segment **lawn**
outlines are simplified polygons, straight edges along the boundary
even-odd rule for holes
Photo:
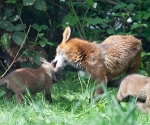
[[[117,90],[115,89],[109,89],[103,94],[98,102],[93,101],[89,102],[89,98],[93,96],[92,95],[94,88],[94,82],[89,78],[79,78],[76,72],[69,72],[68,70],[62,80],[52,86],[51,90],[52,92],[53,103],[49,104],[49,103],[45,101],[43,96],[40,92],[36,97],[35,102],[31,102],[29,95],[25,98],[22,105],[16,103],[14,97],[8,101],[4,100],[2,96],[4,93],[4,89],[1,89],[0,108],[0,124],[3,125],[150,125],[150,119],[149,115],[135,109],[134,100],[131,99],[131,101],[127,103],[123,102],[120,105],[116,102],[115,97]]]

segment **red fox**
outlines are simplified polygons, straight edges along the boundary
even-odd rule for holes
[[[137,97],[137,99],[139,99],[145,101],[146,101],[146,107],[148,107],[149,108],[149,112],[150,110],[150,78],[147,77],[142,75],[136,74],[133,74],[126,76],[121,82],[118,93],[117,92],[117,96],[116,98],[119,102],[122,101],[130,96]],[[137,103],[137,105],[140,109],[140,104],[141,105],[140,103]],[[145,109],[144,108],[144,104],[143,106],[141,106],[141,108]]]
[[[7,99],[11,97],[13,93],[15,93],[17,102],[21,102],[22,98],[22,95],[24,95],[28,89],[32,96],[35,97],[36,93],[43,91],[45,95],[46,100],[50,102],[52,102],[51,93],[50,94],[50,89],[52,82],[52,80],[57,81],[56,77],[55,76],[55,70],[52,64],[48,62],[47,61],[46,59],[42,58],[40,58],[41,63],[42,63],[39,69],[25,68],[21,68],[16,70],[12,72],[11,73],[0,80],[0,86],[2,86],[6,85],[6,87],[7,91],[5,96],[6,98]]]
[[[77,68],[85,71],[99,84],[103,82],[107,85],[107,82],[111,80],[115,77],[120,75],[121,73],[126,72],[127,74],[136,72],[138,69],[140,65],[141,59],[141,47],[142,49],[141,41],[130,35],[114,35],[109,37],[101,43],[100,44],[92,43],[88,42],[88,41],[77,38],[70,38],[71,31],[70,27],[67,27],[64,32],[63,35],[63,39],[60,45],[59,44],[56,50],[56,58],[51,62],[55,65],[56,71],[59,71],[64,67],[69,64]],[[96,91],[95,95],[103,93],[103,91],[101,87],[99,87]]]

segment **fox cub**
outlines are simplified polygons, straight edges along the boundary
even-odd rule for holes
[[[57,81],[55,74],[55,70],[52,64],[47,61],[46,59],[42,58],[40,58],[41,65],[38,69],[26,68],[21,68],[16,70],[12,72],[11,73],[0,80],[0,86],[4,86],[5,84],[7,91],[5,96],[6,98],[7,99],[13,95],[14,93],[16,96],[16,100],[17,102],[21,102],[22,98],[22,96],[26,93],[27,89],[28,89],[31,94],[31,96],[35,97],[36,93],[43,91],[44,94],[47,101],[52,102],[51,94],[50,89],[52,82],[52,80]]]
[[[136,97],[139,100],[145,101],[145,103],[137,102],[137,108],[138,108],[144,111],[148,110],[149,113],[150,109],[150,78],[147,77],[142,75],[136,74],[132,74],[127,76],[121,81],[118,93],[117,92],[117,96],[116,98],[119,102],[124,100],[130,96]]]

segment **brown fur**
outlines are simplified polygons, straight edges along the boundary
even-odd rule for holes
[[[56,57],[60,54],[58,53],[63,53],[65,56],[68,63],[75,67],[80,68],[83,70],[87,71],[88,75],[89,73],[93,79],[99,84],[103,82],[106,84],[115,77],[120,75],[121,73],[125,72],[128,74],[132,73],[137,72],[138,69],[140,65],[141,59],[141,41],[130,35],[114,35],[109,37],[100,44],[92,43],[88,42],[88,41],[77,38],[69,38],[70,36],[71,30],[68,26],[63,33],[63,38],[62,42],[57,48],[57,52]],[[96,94],[100,94],[104,91],[100,88],[96,90]],[[57,67],[57,65],[56,64],[56,69],[58,70],[62,67]],[[53,62],[53,63],[57,62],[56,58],[55,58]]]
[[[137,107],[142,109],[143,111],[144,109],[144,107],[148,107],[148,108],[150,112],[150,78],[147,77],[142,75],[136,74],[131,74],[133,75],[129,75],[122,80],[120,85],[118,93],[116,98],[119,102],[124,100],[125,99],[130,96],[137,97],[137,99],[139,99],[145,101],[146,104],[145,105],[144,102],[142,107],[142,103],[137,103]]]
[[[56,80],[54,69],[53,65],[45,60],[44,58],[40,58],[41,63],[42,62],[41,66],[37,69],[28,68],[24,68],[18,69],[12,72],[8,75],[0,80],[0,85],[6,85],[7,90],[6,94],[6,98],[7,98],[11,97],[14,92],[16,96],[16,101],[19,102],[22,100],[22,95],[25,95],[27,88],[33,97],[38,93],[38,92],[43,91],[45,95],[46,100],[50,102],[52,102],[51,94],[50,92],[50,88],[52,83],[52,79]]]
[[[12,41],[11,42],[10,47],[5,51],[5,55],[6,61],[9,63],[7,64],[11,64],[11,63],[14,59],[19,49],[19,46]],[[32,51],[36,51],[40,53],[44,58],[48,59],[48,56],[45,50],[38,46],[32,46],[28,44],[24,44],[22,48],[22,49],[26,50],[27,49]],[[27,57],[23,56],[17,60],[13,65],[13,68],[17,69],[20,68],[20,63],[24,62],[25,61],[29,61],[30,63],[35,65],[36,68],[36,65],[33,60],[33,57]]]
[[[11,63],[14,59],[18,51],[20,46],[18,45],[11,39],[9,48],[5,51],[5,58],[9,66]],[[48,59],[48,56],[45,50],[42,48],[38,46],[33,46],[28,44],[24,44],[22,48],[22,49],[26,50],[27,49],[32,51],[36,51],[40,53],[42,57],[45,57],[43,58]],[[25,62],[23,61],[28,61],[32,64],[34,65],[32,66],[39,67],[34,63],[33,58],[34,57],[30,57],[20,56],[22,57],[18,59],[12,66],[15,70],[16,69],[20,68],[20,63]],[[4,34],[8,32],[4,31],[3,29],[0,33],[0,37]]]

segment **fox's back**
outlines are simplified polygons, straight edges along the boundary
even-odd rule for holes
[[[135,59],[136,55],[140,54],[141,50],[141,41],[130,35],[123,36],[117,35],[113,35],[115,36],[111,36],[104,41],[99,45],[99,49],[101,50],[100,55],[103,59],[104,63],[108,70],[109,68],[110,70],[110,72],[114,74],[116,73],[114,72],[121,72],[121,70],[125,69],[131,65],[131,62]],[[134,66],[134,63],[133,64]]]

